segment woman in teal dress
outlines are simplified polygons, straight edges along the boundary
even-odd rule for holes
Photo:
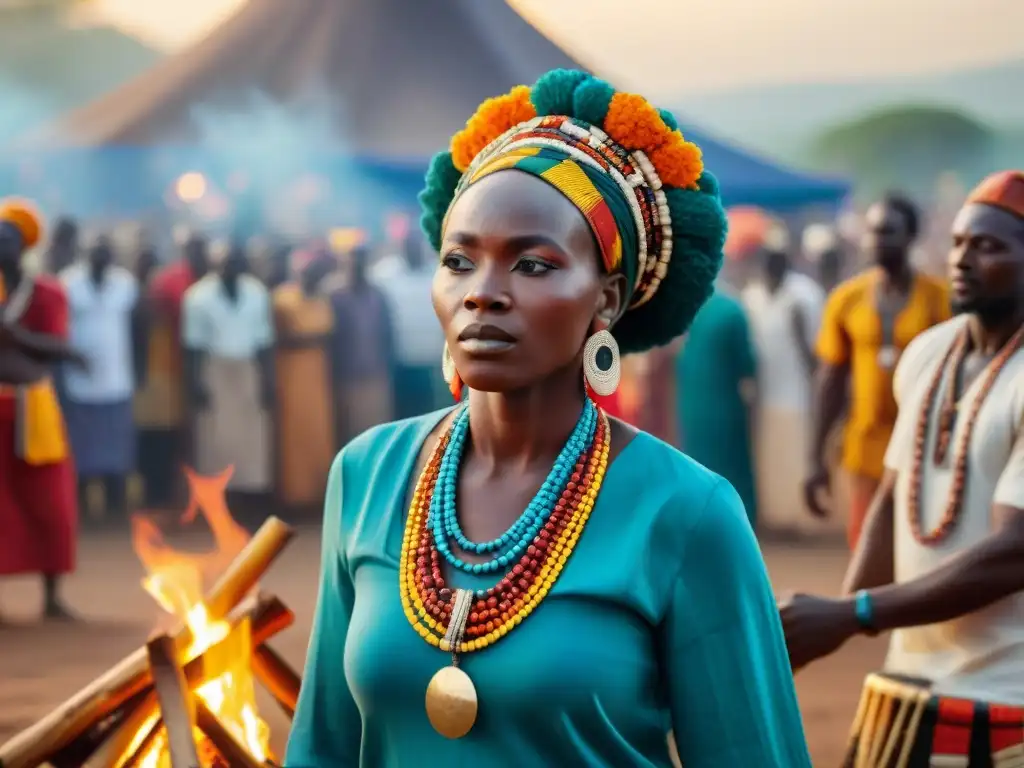
[[[669,115],[584,73],[558,70],[485,104],[431,166],[422,198],[424,229],[441,256],[432,296],[447,342],[442,368],[456,398],[468,387],[465,403],[443,412],[374,428],[348,444],[333,464],[326,495],[320,592],[303,683],[286,757],[288,768],[394,768],[410,766],[670,767],[666,736],[672,729],[685,768],[810,768],[793,682],[771,585],[738,495],[730,483],[664,443],[606,416],[587,395],[614,391],[620,354],[664,344],[683,333],[713,287],[726,227],[715,181]]]
[[[756,369],[755,355],[747,318],[741,303],[719,287],[697,314],[676,359],[676,382],[678,393],[678,410],[682,447],[686,454],[729,481],[739,494],[752,526],[756,524],[756,497],[752,457],[751,428]]]

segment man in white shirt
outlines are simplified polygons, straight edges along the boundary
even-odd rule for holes
[[[955,220],[948,264],[956,316],[918,336],[902,355],[893,382],[900,413],[885,457],[885,473],[845,581],[846,597],[834,600],[797,594],[782,607],[782,615],[794,669],[830,653],[855,634],[893,631],[884,673],[868,678],[853,747],[859,758],[906,749],[908,768],[933,765],[1010,768],[1024,763],[1024,346],[1024,172],[1004,172],[987,178],[970,196]],[[915,718],[900,725],[892,720],[901,709]]]
[[[102,234],[89,245],[86,259],[67,268],[60,275],[68,298],[70,343],[85,356],[89,364],[87,369],[67,367],[64,373],[65,417],[79,479],[81,510],[91,510],[89,489],[97,480],[103,484],[104,508],[91,511],[122,517],[126,515],[126,480],[135,469],[136,451],[136,429],[133,413],[133,397],[138,373],[134,358],[132,338],[132,317],[139,295],[138,283],[129,271],[115,264],[112,242]]]
[[[193,419],[195,469],[201,474],[216,474],[233,465],[234,473],[227,487],[230,491],[261,495],[271,490],[273,474],[271,432],[271,409],[274,401],[273,358],[274,333],[269,292],[259,280],[248,274],[245,252],[239,244],[223,243],[216,250],[217,272],[207,275],[189,288],[184,297],[182,317],[182,341],[186,356],[186,396]]]
[[[441,372],[441,359],[444,347],[444,337],[431,302],[431,288],[436,266],[424,253],[422,242],[417,234],[410,234],[405,240],[399,256],[382,260],[370,274],[370,279],[384,295],[391,319],[394,342],[394,363],[393,380],[396,418],[405,418],[424,414],[442,405],[441,392],[447,392]]]
[[[750,320],[758,362],[758,418],[755,449],[759,516],[766,528],[778,532],[797,533],[816,529],[822,525],[821,521],[804,513],[801,484],[809,448],[812,379],[816,362],[813,348],[825,300],[824,292],[813,279],[792,269],[787,250],[789,241],[782,232],[768,238],[756,255],[757,275],[742,291],[741,298]]]

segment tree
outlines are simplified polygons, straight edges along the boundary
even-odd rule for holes
[[[902,106],[877,111],[824,131],[813,144],[811,155],[815,166],[821,170],[841,173],[855,179],[858,191],[874,194],[884,189],[896,187],[917,193],[928,194],[943,173],[952,172],[964,178],[973,178],[992,170],[998,137],[989,127],[961,111],[940,106]]]

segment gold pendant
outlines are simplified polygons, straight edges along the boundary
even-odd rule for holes
[[[470,677],[458,667],[452,665],[441,669],[433,676],[426,691],[425,704],[428,718],[433,728],[441,735],[450,739],[458,739],[468,734],[475,722],[478,710],[478,701],[476,689]]]

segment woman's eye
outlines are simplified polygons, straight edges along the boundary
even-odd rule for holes
[[[443,257],[441,261],[442,265],[454,272],[461,272],[472,268],[472,262],[462,254],[456,253],[449,253]]]
[[[516,265],[515,270],[527,275],[541,275],[556,268],[544,261],[534,258],[524,258],[519,260]]]

